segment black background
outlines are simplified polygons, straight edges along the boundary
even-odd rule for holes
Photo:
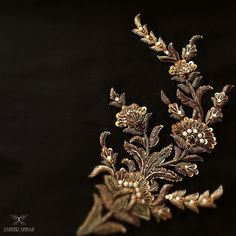
[[[157,35],[161,34],[166,41],[173,41],[179,50],[186,44],[193,34],[203,34],[205,39],[198,43],[199,54],[194,61],[198,64],[206,83],[212,84],[218,92],[225,84],[235,84],[236,67],[235,62],[236,47],[235,20],[235,5],[228,1],[209,4],[191,1],[185,3],[177,1],[167,2],[157,1],[153,2],[121,1],[114,2],[28,1],[7,1],[6,5],[0,4],[0,228],[0,235],[5,235],[2,228],[11,225],[12,221],[10,214],[28,214],[26,221],[28,226],[34,226],[36,231],[32,235],[55,235],[59,236],[74,235],[77,228],[82,222],[92,204],[92,194],[95,190],[94,185],[99,179],[93,180],[86,178],[93,167],[100,162],[98,137],[101,131],[109,130],[113,133],[108,142],[117,151],[121,149],[123,138],[128,139],[128,135],[122,135],[120,130],[114,126],[116,110],[108,106],[109,98],[109,91],[112,86],[119,92],[125,91],[129,102],[134,102],[148,106],[149,111],[153,111],[152,124],[162,124],[166,127],[162,132],[159,148],[170,143],[170,126],[174,121],[169,118],[167,110],[160,100],[160,89],[164,90],[174,99],[175,83],[169,80],[168,65],[158,61],[154,53],[131,32],[134,26],[133,18],[137,13],[142,12],[142,19]],[[206,156],[204,164],[199,165],[200,173],[197,177],[184,180],[179,186],[191,192],[203,191],[207,189],[213,190],[223,183],[225,195],[218,202],[218,209],[202,209],[200,216],[188,211],[173,210],[174,219],[158,224],[154,221],[143,223],[140,229],[129,227],[129,235],[236,235],[236,222],[235,185],[236,169],[235,152],[235,112],[236,98],[234,89],[230,95],[232,101],[225,107],[223,123],[216,125],[214,130],[219,144],[211,156]],[[211,93],[204,97],[207,102]],[[121,150],[120,158],[126,154]]]

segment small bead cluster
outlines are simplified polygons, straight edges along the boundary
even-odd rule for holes
[[[204,134],[203,132],[199,132],[196,128],[192,129],[188,128],[188,129],[182,132],[182,135],[187,138],[187,137],[192,136],[197,140],[198,140],[200,144],[205,145],[209,144],[208,143],[208,141],[205,137],[204,139]]]
[[[210,197],[203,198],[201,199],[199,198],[195,200],[191,199],[192,200],[186,200],[186,198],[185,197],[175,196],[171,195],[173,194],[169,194],[165,196],[165,200],[166,199],[170,201],[174,200],[180,203],[181,203],[181,202],[186,204],[187,203],[193,206],[195,206],[199,205],[204,206],[205,204],[205,207],[207,203],[212,202],[212,198]]]
[[[138,182],[128,181],[130,182],[122,180],[118,180],[119,187],[120,186],[132,188],[134,188],[136,197],[140,199],[141,199],[142,196],[141,191],[139,187],[139,186]],[[141,201],[144,205],[145,201],[144,199],[143,199]]]

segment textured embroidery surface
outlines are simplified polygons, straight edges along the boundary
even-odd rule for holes
[[[101,153],[101,163],[93,169],[88,177],[94,177],[100,174],[104,174],[104,183],[96,185],[99,194],[94,194],[94,205],[83,223],[77,231],[77,235],[86,235],[92,233],[105,235],[122,232],[126,232],[125,223],[140,226],[140,219],[148,220],[153,216],[158,222],[172,218],[171,205],[183,210],[188,209],[198,214],[200,207],[216,208],[215,202],[223,193],[222,186],[210,193],[208,190],[200,194],[198,192],[189,194],[185,189],[171,191],[175,182],[181,181],[185,177],[193,177],[199,173],[197,163],[203,160],[201,153],[211,153],[217,143],[212,126],[223,118],[222,109],[228,101],[228,94],[234,85],[225,85],[221,92],[216,92],[212,98],[212,106],[205,113],[201,105],[203,95],[213,88],[209,85],[201,85],[202,77],[197,69],[197,65],[191,60],[197,53],[195,42],[203,37],[199,35],[193,36],[180,55],[174,48],[172,43],[167,45],[161,37],[157,38],[152,31],[148,30],[146,25],[141,25],[140,16],[136,15],[135,20],[136,28],[132,31],[141,37],[141,41],[147,44],[158,53],[158,60],[172,64],[169,69],[169,73],[177,84],[176,96],[179,102],[172,102],[165,93],[161,90],[161,100],[167,105],[169,114],[175,121],[171,129],[174,143],[161,148],[157,145],[159,141],[159,134],[163,128],[162,124],[149,128],[149,121],[151,114],[145,106],[141,106],[135,103],[127,104],[124,92],[120,95],[112,88],[110,92],[111,105],[119,109],[116,115],[115,125],[131,136],[129,141],[124,141],[124,148],[131,158],[118,158],[118,153],[114,152],[112,148],[107,146],[106,139],[110,132],[105,131],[100,135]],[[117,160],[122,164],[122,168],[117,169]]]

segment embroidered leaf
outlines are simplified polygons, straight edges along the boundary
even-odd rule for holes
[[[126,211],[118,210],[120,211],[116,211],[113,216],[116,219],[120,221],[121,221],[131,224],[135,226],[140,226],[140,220],[137,216],[133,215],[130,213]]]
[[[133,157],[137,163],[140,169],[142,168],[143,164],[143,160],[145,156],[144,155],[144,150],[143,148],[139,148],[136,146],[125,141],[124,144],[124,148],[129,154],[133,156]]]
[[[147,220],[151,219],[150,218],[150,211],[147,205],[141,204],[137,204],[133,207],[132,211],[132,215],[133,214],[139,217],[140,218]]]
[[[169,98],[168,98],[164,92],[164,91],[161,90],[161,99],[163,103],[167,105],[171,104],[171,102]]]
[[[189,87],[184,84],[178,84],[178,87],[182,89],[182,90],[188,94],[190,94],[190,89],[188,88]]]
[[[186,81],[184,77],[180,76],[175,76],[171,78],[171,80],[176,81],[182,83]]]
[[[189,81],[191,82],[192,81],[199,75],[200,75],[200,72],[196,71],[193,72],[189,75],[188,80]]]
[[[160,206],[158,206],[156,207],[151,209],[152,211],[153,216],[155,217],[158,223],[162,220],[165,220],[163,221],[170,219],[172,216],[170,209],[170,208],[164,206],[164,204]]]
[[[140,16],[140,14],[137,14],[134,19],[134,22],[137,28],[143,27],[142,26]]]
[[[163,186],[160,191],[157,198],[154,200],[152,204],[154,205],[158,205],[162,204],[165,200],[165,196],[169,193],[169,190],[174,186],[171,184],[167,184],[163,185]]]
[[[203,158],[198,155],[193,155],[195,154],[191,155],[188,155],[183,158],[183,160],[188,161],[203,161]]]
[[[104,165],[99,165],[98,167],[97,165],[89,175],[89,177],[94,177],[103,172],[107,172],[111,175],[114,175],[114,171],[109,167]]]
[[[228,93],[236,86],[234,85],[226,85],[224,86],[222,91],[226,93]]]
[[[176,62],[176,59],[174,57],[166,56],[158,56],[157,54],[157,58],[161,61],[164,62],[168,62],[172,63]],[[156,51],[156,47],[154,46],[150,48],[154,50]]]
[[[121,209],[125,209],[127,206],[130,200],[130,198],[131,196],[127,194],[128,195],[124,195],[116,199],[113,204],[112,209],[116,211]]]
[[[139,136],[135,136],[130,139],[130,143],[138,143],[144,146],[146,145],[145,140],[143,137]]]
[[[198,97],[199,101],[201,101],[202,95],[206,92],[213,89],[214,88],[208,85],[205,86],[200,86],[197,90],[196,92]]]
[[[149,191],[152,192],[156,192],[158,190],[159,186],[157,182],[158,181],[156,181],[152,179],[151,181],[150,179],[150,187]]]
[[[91,210],[88,214],[85,220],[82,225],[81,225],[77,231],[76,235],[79,236],[86,235],[92,233],[95,228],[101,223],[101,219],[102,204],[101,199],[97,196],[99,195],[95,194],[93,195],[94,199],[94,204]]]
[[[194,147],[190,147],[189,150],[190,153],[200,153],[204,152],[211,153],[210,149],[206,148],[208,147],[196,146],[192,146]]]
[[[150,174],[158,168],[158,165],[164,162],[167,157],[169,157],[172,151],[173,146],[171,143],[170,145],[164,148],[159,152],[156,152],[152,153],[147,162],[146,175],[148,175]]]
[[[179,147],[175,146],[174,147],[175,155],[173,159],[173,160],[177,160],[181,157],[182,151]]]
[[[118,107],[116,108],[121,108],[121,106],[118,102],[112,101],[108,104],[111,106]]]
[[[199,209],[198,208],[194,203],[193,201],[192,204],[189,202],[184,202],[185,206],[190,210],[196,213],[199,213]]]
[[[203,77],[201,76],[199,76],[195,78],[192,84],[193,88],[198,88]]]
[[[113,195],[111,193],[104,184],[100,184],[96,185],[96,187],[99,191],[102,201],[104,205],[107,209],[111,209],[113,205]]]
[[[153,113],[147,113],[144,118],[144,130],[147,131],[149,125],[149,121],[152,114]]]
[[[171,135],[174,139],[176,143],[180,148],[184,149],[188,148],[187,145],[186,141],[184,141],[186,140],[181,137],[177,135]]]
[[[127,165],[130,172],[134,172],[136,169],[135,162],[134,161],[127,158],[123,158],[125,159],[122,159],[121,163],[124,164],[126,164]]]
[[[170,55],[174,57],[176,61],[180,60],[179,54],[178,53],[174,48],[173,43],[170,43],[168,46],[168,50],[170,53]]]
[[[218,187],[219,188],[215,190],[211,195],[211,197],[214,199],[212,200],[217,200],[218,199],[222,196],[223,192],[223,186],[222,185]]]
[[[163,127],[163,125],[159,125],[155,126],[151,132],[149,140],[149,144],[151,148],[152,147],[156,146],[159,141],[159,133]]]
[[[109,190],[110,191],[113,193],[117,191],[118,187],[118,185],[117,181],[113,176],[109,175],[105,175],[104,178],[104,182],[107,187]]]
[[[94,233],[104,235],[119,233],[126,233],[126,229],[122,224],[113,222],[111,221],[107,221],[109,222],[106,222],[98,226],[94,231]]]
[[[188,106],[194,109],[198,109],[197,107],[198,105],[194,100],[190,98],[185,95],[178,89],[176,93],[176,96],[180,99],[183,104]]]
[[[140,135],[143,133],[141,131],[137,130],[134,128],[125,128],[123,131],[124,133],[128,133],[134,135]]]
[[[175,182],[180,181],[183,179],[174,172],[165,168],[161,167],[162,168],[159,168],[154,172],[147,177],[147,179],[155,178],[166,179],[164,180]]]
[[[105,131],[101,133],[100,136],[100,143],[102,147],[106,147],[106,141],[107,135],[108,137],[111,133],[109,131]]]

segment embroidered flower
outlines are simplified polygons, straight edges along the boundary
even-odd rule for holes
[[[115,164],[117,157],[117,153],[114,153],[112,148],[103,147],[101,152],[101,156],[103,159],[102,163],[106,165],[111,166],[114,164]]]
[[[115,124],[116,126],[121,127],[126,127],[135,128],[138,130],[142,130],[143,128],[143,122],[147,109],[145,106],[141,107],[137,104],[134,103],[128,106],[122,106],[122,110],[118,113],[116,115],[117,120]]]
[[[150,204],[154,199],[151,192],[156,191],[157,189],[157,185],[153,184],[156,182],[151,182],[154,183],[150,185],[150,182],[144,178],[146,177],[141,174],[141,173],[137,171],[135,172],[128,172],[124,169],[122,168],[121,170],[116,172],[116,176],[118,183],[118,187],[121,188],[129,188],[133,189],[133,193],[135,198],[137,199],[137,203],[146,204]]]
[[[216,144],[216,138],[215,138],[213,133],[213,129],[208,127],[205,123],[191,118],[185,117],[184,119],[177,123],[172,126],[172,130],[173,134],[179,136],[185,140],[188,147],[189,146],[202,146],[213,150]]]
[[[185,113],[182,107],[183,106],[180,106],[176,103],[171,103],[173,104],[169,104],[168,107],[169,107],[168,112],[173,115],[171,116],[174,117],[181,118],[185,116]]]
[[[221,121],[221,120],[223,116],[223,115],[220,108],[213,107],[207,112],[205,120],[207,124],[211,124],[211,125],[219,121]]]
[[[213,101],[215,107],[219,107],[222,108],[228,101],[228,96],[224,93],[226,92],[218,92],[214,94],[214,97],[212,97],[212,101]]]
[[[197,165],[195,164],[184,162],[179,162],[181,163],[177,164],[175,168],[177,172],[178,172],[184,175],[184,176],[188,175],[186,176],[193,177],[195,174],[196,176],[199,172],[197,168]]]
[[[185,75],[195,71],[197,67],[197,65],[192,61],[186,62],[186,60],[181,60],[177,61],[174,65],[170,66],[169,73],[170,74],[174,76],[186,77],[185,76]]]

